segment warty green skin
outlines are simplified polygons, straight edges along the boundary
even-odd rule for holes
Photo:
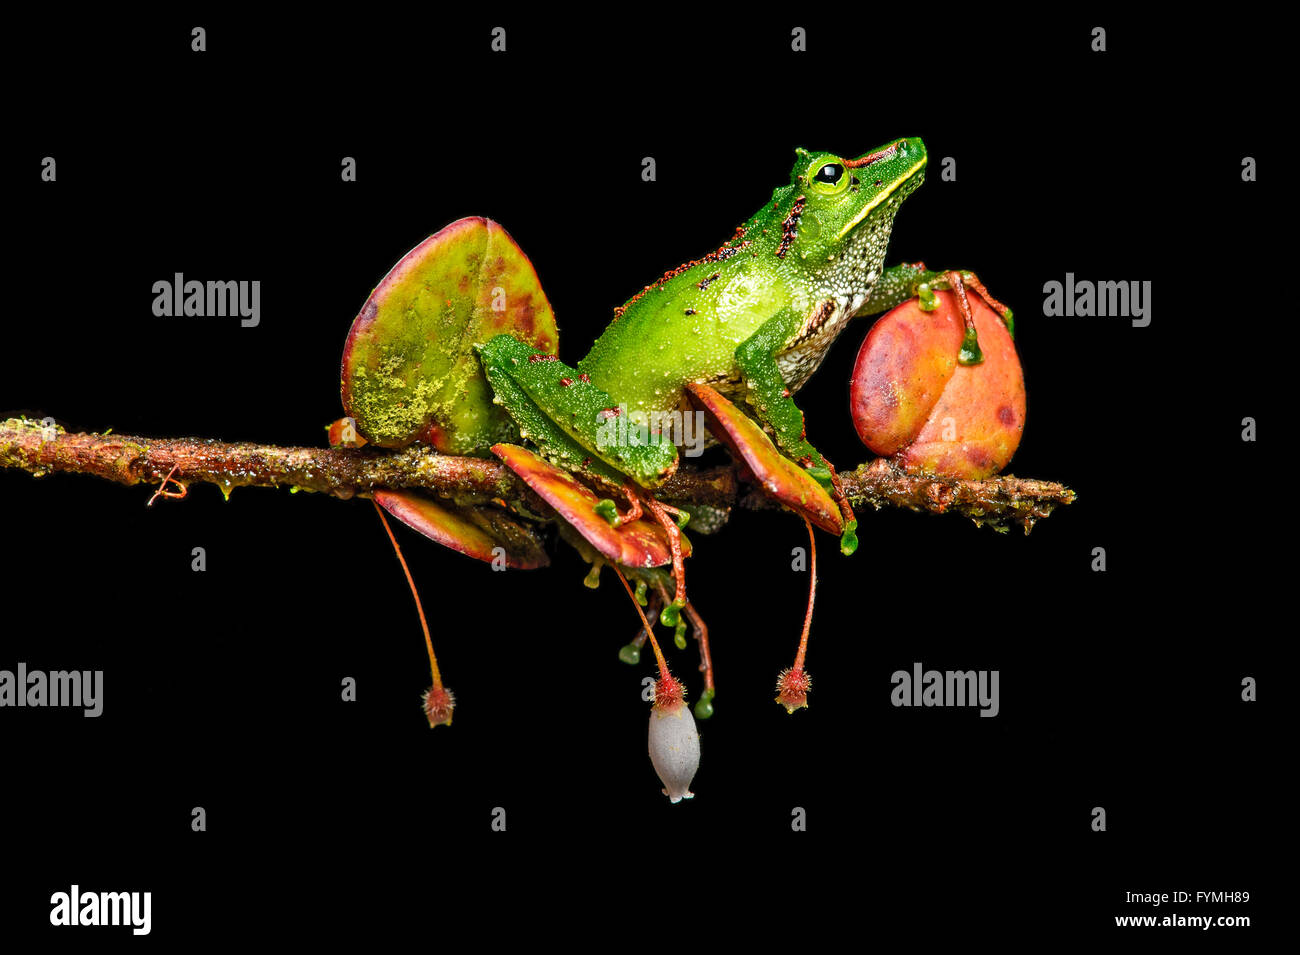
[[[682,387],[687,382],[709,383],[725,394],[745,396],[736,350],[772,318],[791,311],[800,317],[776,354],[788,391],[796,392],[816,369],[835,338],[867,302],[882,272],[892,222],[901,203],[923,180],[927,151],[920,139],[895,140],[893,153],[869,164],[855,167],[831,153],[800,151],[788,185],[775,189],[771,199],[717,252],[649,288],[626,305],[577,366],[598,386],[634,411],[667,411],[684,406]],[[825,163],[844,163],[846,185],[827,195],[809,181]],[[785,223],[799,197],[804,198],[792,241],[786,241]]]

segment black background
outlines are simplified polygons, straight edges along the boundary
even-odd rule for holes
[[[259,926],[308,939],[473,927],[487,938],[535,921],[472,917],[453,898],[557,920],[579,935],[601,914],[620,917],[629,938],[678,934],[691,946],[747,926],[806,938],[838,917],[865,940],[885,931],[995,938],[1197,931],[1113,928],[1126,892],[1249,890],[1253,903],[1204,911],[1253,915],[1251,930],[1216,929],[1236,945],[1262,935],[1275,811],[1280,704],[1278,517],[1269,511],[1284,416],[1272,392],[1291,334],[1270,226],[1280,209],[1268,40],[1246,25],[1138,24],[1113,16],[998,21],[840,8],[773,16],[741,8],[709,19],[612,10],[625,20],[385,15],[366,20],[37,24],[12,37],[22,70],[6,153],[11,250],[0,412],[54,416],[69,429],[318,446],[339,410],[337,361],[352,317],[389,266],[425,236],[464,214],[497,218],[532,259],[560,321],[562,358],[576,362],[621,302],[668,268],[716,247],[788,177],[795,145],[856,155],[903,134],[925,138],[932,172],[898,217],[888,260],[973,269],[1014,309],[1030,407],[1014,473],[1066,482],[1080,497],[1025,536],[995,534],[957,517],[863,512],[859,554],[847,560],[824,538],[809,668],[816,681],[810,709],[790,717],[772,701],[774,677],[795,652],[807,580],[789,566],[805,531],[792,516],[744,513],[716,537],[695,536],[690,593],[712,628],[719,693],[691,803],[669,806],[646,756],[642,675],[615,658],[638,624],[612,576],[594,593],[581,586],[586,565],[562,544],[547,571],[498,573],[399,529],[458,708],[454,728],[430,731],[418,708],[428,665],[405,581],[368,502],[243,488],[227,502],[209,485],[146,510],[150,492],[75,476],[0,475],[0,547],[6,579],[0,667],[104,669],[106,712],[4,710],[5,932],[48,932],[49,893],[69,888],[153,890],[154,939],[241,938]],[[851,326],[799,397],[813,442],[844,468],[867,458],[849,420],[846,384],[866,323]],[[918,660],[928,668],[1001,670],[1001,714],[891,707],[889,674]],[[173,276],[262,281],[262,320],[154,318],[151,284]],[[1042,317],[1042,284],[1077,278],[1152,281],[1153,322]],[[122,941],[127,930],[63,930],[54,940]],[[507,26],[508,53],[490,53],[490,27]],[[809,52],[789,52],[793,25],[809,28]],[[208,27],[208,53],[189,51],[192,25]],[[1095,24],[1108,26],[1108,53],[1088,50]],[[1259,419],[1260,442],[1240,441],[1242,417]],[[1242,677],[1260,681],[1260,702],[1240,701]],[[359,182],[340,182],[341,157],[357,158]],[[1244,155],[1259,160],[1260,182],[1240,181]],[[58,183],[39,181],[45,155],[57,157]],[[207,573],[189,570],[193,546],[207,549]],[[190,831],[192,807],[207,809],[208,832]],[[807,810],[808,832],[790,832],[792,808]],[[358,682],[358,702],[340,702],[340,680]],[[1108,831],[1090,830],[1092,807],[1106,807]],[[508,832],[490,831],[492,808],[506,808]],[[656,158],[658,181],[641,181],[641,157]],[[693,650],[672,657],[679,674],[693,670]],[[956,182],[938,176],[946,156],[957,159]]]

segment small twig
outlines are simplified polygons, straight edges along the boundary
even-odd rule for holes
[[[159,496],[174,499],[184,499],[188,492],[187,486],[173,477],[180,466],[174,466],[163,480],[158,489],[145,505],[150,508]],[[180,489],[176,491],[167,491],[168,483],[173,483]]]
[[[159,439],[114,434],[70,433],[28,418],[0,421],[0,468],[21,469],[39,477],[54,472],[89,474],[124,484],[165,484],[172,473],[184,474],[188,484],[213,483],[227,493],[239,486],[290,487],[347,498],[379,489],[419,489],[464,503],[485,503],[496,499],[519,504],[538,514],[550,511],[503,465],[491,459],[442,455],[423,445],[402,449],[292,448],[191,438]],[[1062,484],[1003,475],[976,482],[908,474],[885,459],[877,459],[840,475],[848,498],[854,505],[895,506],[933,513],[955,512],[1002,530],[1014,524],[1027,530],[1059,505],[1072,503],[1075,493]],[[732,466],[702,469],[684,466],[656,494],[659,499],[681,505],[760,509],[773,506],[765,497],[741,482]]]

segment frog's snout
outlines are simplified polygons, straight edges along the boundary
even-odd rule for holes
[[[909,159],[913,162],[924,162],[927,157],[926,148],[922,140],[918,137],[902,139],[898,141],[898,153],[901,157]]]

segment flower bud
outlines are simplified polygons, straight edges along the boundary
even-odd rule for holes
[[[779,674],[777,683],[778,695],[775,700],[784,706],[791,715],[796,709],[808,706],[807,696],[811,689],[811,677],[803,670],[802,665],[794,668],[784,670]]]
[[[651,709],[648,738],[649,755],[657,774],[665,786],[663,791],[674,804],[694,796],[689,787],[698,769],[700,757],[699,737],[691,710],[684,703],[679,685],[673,680],[674,687],[665,687],[669,692],[660,695],[657,688],[656,702]]]
[[[423,707],[431,728],[441,725],[451,726],[452,714],[455,704],[454,696],[451,691],[443,687],[432,687],[423,694]]]

